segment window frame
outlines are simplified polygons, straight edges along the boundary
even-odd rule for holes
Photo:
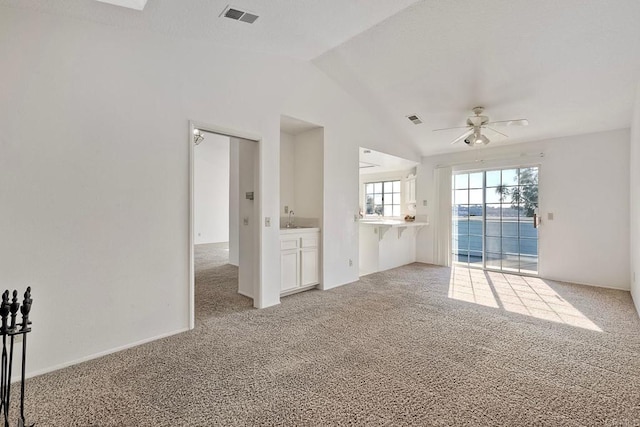
[[[375,179],[377,180],[364,182],[363,194],[364,198],[363,204],[364,208],[364,217],[377,217],[396,218],[402,216],[402,204],[404,196],[403,191],[403,179]],[[368,208],[367,199],[370,194],[375,199],[377,195],[381,196],[382,203],[378,206],[382,206],[382,213],[380,214],[375,213],[376,205],[377,204],[373,203],[373,213],[368,213]],[[368,193],[367,189],[369,185],[374,185],[379,184],[382,191],[378,192]],[[392,194],[392,199],[391,203],[385,200],[385,194]],[[385,192],[385,184],[390,184],[392,188],[391,192]],[[389,207],[391,211],[391,215],[384,215],[385,207]],[[397,215],[393,215],[393,210],[397,205]],[[395,183],[396,183],[398,191],[394,191]],[[396,197],[398,198],[396,202]]]

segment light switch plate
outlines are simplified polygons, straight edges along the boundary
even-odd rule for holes
[[[549,220],[553,220],[554,218],[554,214],[550,212],[547,215],[547,219]]]
[[[270,227],[271,225],[271,221],[270,217],[265,217],[265,227]]]

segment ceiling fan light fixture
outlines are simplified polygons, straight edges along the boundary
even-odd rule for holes
[[[481,129],[486,129],[506,138],[509,136],[493,128],[492,126],[528,126],[528,119],[516,119],[500,121],[491,121],[488,116],[482,115],[484,107],[474,107],[473,110],[474,115],[466,118],[466,126],[434,129],[433,131],[444,131],[456,129],[467,129],[467,131],[452,141],[451,142],[452,145],[462,141],[469,146],[480,145],[486,145],[490,143],[491,139],[481,134]]]

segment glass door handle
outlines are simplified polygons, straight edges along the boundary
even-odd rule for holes
[[[537,229],[540,223],[538,215],[535,212],[533,215],[533,227]]]

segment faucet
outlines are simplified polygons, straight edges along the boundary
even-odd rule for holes
[[[294,211],[292,210],[290,210],[289,213],[288,221],[286,225],[286,228],[290,228],[294,227],[294,222],[293,224],[292,216],[294,215]]]

